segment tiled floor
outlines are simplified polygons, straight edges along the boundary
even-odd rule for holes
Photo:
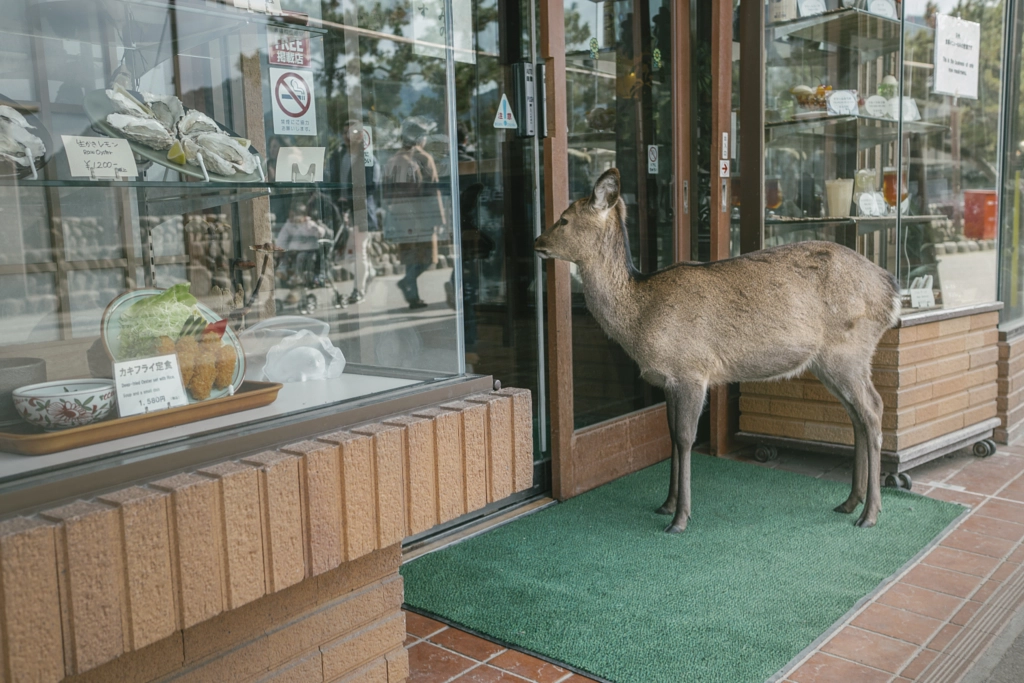
[[[1024,446],[1005,446],[988,459],[976,459],[967,452],[959,452],[912,470],[915,491],[931,497],[968,504],[972,512],[919,562],[858,611],[788,674],[787,683],[880,683],[916,681],[955,681],[970,667],[1024,602]],[[525,654],[513,651],[415,614],[407,612],[411,683],[580,683],[591,680]],[[850,462],[846,459],[784,452],[777,461],[759,466],[780,468],[816,477],[850,481]]]

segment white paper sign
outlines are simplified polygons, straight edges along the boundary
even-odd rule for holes
[[[317,130],[313,72],[295,69],[284,69],[269,67],[274,131],[278,135],[316,136]]]
[[[657,145],[648,145],[647,160],[648,158],[647,170],[648,174],[658,174],[659,170],[659,149]]]
[[[864,108],[866,113],[870,116],[879,118],[883,118],[887,116],[889,111],[889,105],[887,99],[879,95],[872,95],[865,100]]]
[[[933,290],[931,288],[923,289],[910,289],[910,291],[912,308],[929,308],[935,305]]]
[[[867,11],[872,14],[886,18],[893,19],[898,19],[896,8],[892,0],[869,0],[867,7]]]
[[[494,121],[493,127],[497,129],[518,129],[517,123],[509,103],[506,95],[503,92]]]
[[[824,13],[827,9],[824,0],[798,0],[800,16],[804,17],[816,15]]]
[[[362,129],[363,155],[365,167],[372,167],[374,164],[374,151],[372,129],[368,126],[363,126]]]
[[[284,147],[279,150],[275,166],[275,182],[323,182],[325,147]]]
[[[856,115],[858,112],[858,99],[856,91],[848,90],[837,90],[830,93],[826,96],[827,110],[828,115]]]
[[[921,117],[916,101],[911,97],[903,96],[902,116],[904,121],[919,121]],[[899,119],[900,115],[900,97],[894,97],[887,101],[888,111],[888,117],[895,119]]]
[[[719,164],[720,176],[722,178],[730,178],[731,161],[726,159],[727,160],[720,160]]]
[[[113,363],[113,368],[119,415],[123,417],[157,411],[189,404],[183,385],[176,355],[168,355]]]
[[[138,176],[138,171],[129,142],[125,139],[61,135],[72,177],[85,177],[95,179],[118,179]]]
[[[935,56],[934,93],[969,99],[978,99],[978,93],[980,48],[980,23],[965,21],[957,18],[939,14],[936,18],[935,43],[934,52]]]

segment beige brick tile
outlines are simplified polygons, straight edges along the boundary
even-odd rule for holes
[[[258,683],[321,683],[323,679],[323,672],[322,655],[318,649],[295,660],[259,679]]]
[[[405,482],[406,535],[414,535],[437,525],[436,475],[436,459],[433,424],[430,420],[407,415],[385,420],[385,424],[398,426],[404,428]]]
[[[971,330],[985,329],[988,333],[995,333],[995,338],[992,343],[996,342],[998,338],[998,330],[995,329],[999,321],[999,312],[991,312],[987,313],[970,316],[971,326]]]
[[[116,507],[118,511],[118,528],[124,553],[124,594],[126,602],[127,626],[126,650],[137,650],[173,634],[179,625],[174,607],[174,585],[172,575],[168,513],[169,495],[144,487],[131,487],[98,497],[100,501]]]
[[[400,612],[354,633],[322,646],[325,680],[332,680],[352,671],[371,660],[384,655],[402,646],[405,636],[405,625],[404,614]]]
[[[378,423],[374,423],[353,429],[353,433],[371,436],[374,459],[376,494],[376,513],[378,524],[378,535],[376,547],[386,547],[400,541],[405,537],[406,517],[404,506],[404,428]]]
[[[346,563],[337,568],[318,577],[319,587],[320,600],[330,600],[390,576],[397,576],[401,560],[401,548],[399,543],[386,548],[374,551],[355,560]]]
[[[987,403],[975,406],[964,412],[964,426],[970,426],[979,423],[989,418],[996,417],[998,413],[995,401],[991,401]]]
[[[435,446],[437,457],[438,521],[443,523],[465,513],[464,476],[464,467],[462,443],[462,419],[459,413],[433,408],[416,411],[413,416],[428,418],[434,422]]]
[[[960,393],[944,397],[922,404],[915,406],[915,419],[919,422],[929,422],[956,412],[965,410],[969,405],[969,393],[965,391]]]
[[[370,437],[349,432],[338,432],[319,438],[323,441],[336,444],[341,448],[342,464],[342,506],[346,561],[350,561],[367,554],[377,548],[377,520],[373,445]]]
[[[387,675],[389,683],[398,683],[407,679],[410,674],[410,670],[408,653],[405,647],[400,647],[388,653],[385,657],[387,664]]]
[[[514,490],[513,433],[512,399],[508,397],[492,393],[468,397],[466,402],[475,403],[484,403],[487,407],[487,455],[489,491],[488,502],[500,500],[512,494]]]
[[[804,428],[804,438],[809,440],[850,445],[854,444],[854,434],[852,426],[846,427],[814,423],[807,423]]]
[[[371,662],[347,674],[328,682],[329,683],[392,683],[388,678],[387,660],[383,657],[379,657]]]
[[[748,392],[753,395],[785,397],[792,398],[800,398],[804,397],[804,385],[798,381],[788,380],[790,381],[764,382],[759,382],[745,383],[741,384],[741,392]]]
[[[953,375],[961,374],[971,369],[971,357],[967,352],[941,358],[915,366],[917,382],[926,382]]]
[[[153,488],[170,493],[169,518],[171,537],[172,574],[178,591],[177,598],[179,627],[186,628],[216,615],[224,609],[222,582],[220,520],[218,515],[217,484],[214,480],[194,474],[182,474],[152,483]]]
[[[264,595],[266,591],[265,562],[263,552],[258,476],[255,467],[235,462],[228,462],[202,469],[198,473],[215,478],[218,488],[218,507],[223,543],[224,590],[228,609],[236,609]]]
[[[264,570],[267,581],[266,593],[272,593],[302,581],[306,574],[303,550],[305,546],[299,487],[299,461],[295,456],[272,451],[244,458],[242,462],[255,466],[258,470],[262,532],[264,552]]]
[[[55,527],[40,520],[22,517],[0,522],[0,605],[0,632],[3,638],[0,663],[3,678],[8,681],[36,680],[42,682],[60,681],[65,674],[55,543]]]
[[[341,459],[339,446],[316,441],[304,441],[281,448],[282,452],[299,456],[299,476],[306,544],[304,549],[309,575],[314,576],[338,566],[343,560],[344,555],[341,506]]]
[[[945,337],[953,335],[963,335],[971,330],[971,316],[965,316],[946,320],[938,322],[938,333],[940,337]]]
[[[488,503],[490,489],[488,461],[488,429],[487,406],[463,401],[454,401],[439,406],[444,410],[457,414],[460,424],[460,440],[463,452],[463,507],[468,512],[483,507]]]
[[[504,396],[509,396],[512,400],[513,442],[513,462],[514,482],[513,487],[515,492],[519,492],[529,489],[533,484],[534,457],[533,438],[533,412],[532,395],[530,390],[510,387],[501,389],[495,393]]]
[[[924,384],[918,384],[906,389],[902,389],[890,399],[888,397],[889,392],[880,392],[886,408],[905,408],[918,405],[926,402],[932,399],[934,394],[934,383],[926,383]]]
[[[181,631],[176,631],[170,636],[141,649],[126,654],[100,666],[83,673],[63,679],[63,683],[150,683],[179,671],[183,665],[183,653]]]
[[[919,424],[898,435],[898,448],[907,448],[931,440],[960,429],[964,427],[964,415],[960,413],[955,413],[930,422]]]
[[[125,643],[124,624],[122,547],[118,531],[117,511],[99,503],[80,501],[41,513],[43,518],[57,523],[56,540],[60,599],[62,611],[66,669],[68,674],[86,671],[113,659],[124,652]]]
[[[995,364],[998,358],[998,349],[992,346],[988,346],[982,348],[970,351],[970,368],[974,369],[985,366]],[[997,373],[998,375],[998,366]]]

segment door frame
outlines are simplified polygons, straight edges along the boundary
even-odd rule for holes
[[[561,501],[670,456],[671,450],[664,402],[577,430],[574,425],[572,319],[569,263],[559,260],[546,260],[548,399],[552,472],[552,495]],[[545,226],[553,225],[569,202],[564,0],[540,0],[540,54],[547,67],[547,113],[549,136],[543,144]],[[674,256],[676,262],[690,259],[691,216],[697,191],[692,180],[691,147],[691,9],[689,0],[672,2],[673,132],[673,165],[676,172],[671,204],[676,222]],[[713,0],[714,4],[728,5],[729,84],[725,92],[731,89],[731,0]],[[723,227],[712,224],[713,230],[724,230],[726,256],[728,251],[728,213]],[[609,457],[594,457],[603,453]]]

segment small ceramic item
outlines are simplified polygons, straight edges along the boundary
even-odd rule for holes
[[[896,96],[899,83],[894,75],[886,75],[878,86],[877,91],[878,95],[883,97],[888,100]]]
[[[14,405],[18,413],[26,422],[50,431],[79,427],[103,420],[110,416],[116,405],[116,393],[113,381],[100,379],[79,379],[43,383],[21,387],[13,392]]]

